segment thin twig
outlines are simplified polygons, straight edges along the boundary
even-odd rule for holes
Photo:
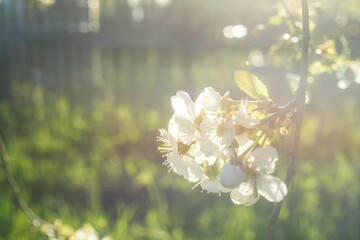
[[[260,126],[261,125],[271,122],[284,115],[291,111],[292,109],[296,107],[296,99],[293,99],[285,105],[283,106],[278,107],[276,112],[268,117],[261,120]]]
[[[33,225],[37,227],[44,225],[48,226],[48,230],[47,234],[50,236],[51,235],[56,235],[56,231],[54,226],[41,218],[33,212],[33,211],[28,205],[21,195],[21,190],[13,176],[10,171],[8,165],[10,161],[4,144],[0,133],[0,158],[2,162],[4,172],[7,180],[13,192],[18,203],[21,208],[31,220]]]
[[[294,136],[292,149],[286,177],[284,181],[288,188],[292,178],[296,173],[296,161],[300,136],[301,129],[304,112],[305,97],[307,88],[308,66],[308,52],[310,36],[309,27],[309,18],[308,5],[307,0],[301,0],[302,6],[302,32],[303,30],[302,48],[301,71],[299,89],[298,87],[296,98],[296,115]],[[265,240],[270,240],[271,238],[273,229],[277,221],[283,202],[281,202],[276,205],[270,218],[270,220],[265,238]]]

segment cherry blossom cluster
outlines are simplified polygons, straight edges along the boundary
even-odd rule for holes
[[[170,99],[174,112],[169,122],[168,130],[160,129],[160,135],[157,139],[163,143],[159,149],[166,158],[164,164],[177,174],[182,176],[187,180],[194,183],[194,187],[200,185],[203,190],[212,193],[230,193],[231,200],[236,204],[241,204],[248,206],[255,204],[261,196],[271,202],[281,202],[287,193],[287,187],[281,180],[273,175],[278,157],[276,149],[269,144],[267,133],[261,130],[261,120],[249,111],[248,102],[231,100],[228,93],[222,96],[211,87],[206,87],[194,102],[186,92],[180,91]]]

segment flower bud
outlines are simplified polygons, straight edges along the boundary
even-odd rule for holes
[[[240,185],[245,179],[245,174],[241,167],[241,166],[229,163],[225,165],[225,166],[220,174],[220,183],[226,188],[234,188]]]

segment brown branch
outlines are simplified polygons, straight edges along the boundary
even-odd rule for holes
[[[48,227],[47,235],[50,236],[56,236],[56,230],[54,226],[41,218],[35,214],[31,208],[28,205],[21,195],[21,190],[13,176],[10,171],[8,165],[10,161],[4,144],[0,133],[0,158],[2,162],[4,172],[7,180],[13,192],[18,203],[21,208],[31,220],[33,225],[37,227],[45,225]]]
[[[296,99],[293,99],[285,105],[283,106],[277,107],[277,111],[273,114],[268,117],[261,120],[260,125],[263,125],[270,122],[274,121],[278,118],[286,114],[296,107]]]
[[[304,108],[306,92],[307,87],[308,67],[308,52],[310,36],[309,27],[309,18],[308,5],[307,0],[301,0],[302,6],[302,29],[303,33],[302,40],[302,50],[301,69],[300,82],[296,97],[296,115],[294,136],[292,149],[286,177],[285,182],[288,188],[292,178],[296,173],[296,161],[299,143],[301,129],[304,112]],[[273,229],[277,221],[283,202],[279,202],[275,207],[271,216],[266,235],[265,236],[265,240],[270,240],[271,238]]]

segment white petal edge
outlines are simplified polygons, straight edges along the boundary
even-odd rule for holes
[[[238,190],[242,195],[246,196],[250,196],[254,194],[254,190],[255,190],[254,188],[255,184],[253,180],[249,180],[242,182],[238,188],[240,190]]]
[[[191,118],[194,119],[195,117],[195,107],[194,103],[188,93],[187,93],[183,91],[179,91],[176,95],[171,97],[171,101],[173,109],[174,109],[175,113],[186,115]]]
[[[177,141],[178,137],[178,125],[175,121],[175,113],[170,120],[168,126],[168,131]]]
[[[247,196],[243,195],[239,190],[239,188],[235,188],[231,191],[230,196],[230,197],[234,204],[241,205],[250,206],[254,204],[259,200],[260,196],[259,193],[255,198],[253,195]]]
[[[236,134],[235,139],[239,145],[238,151],[238,155],[240,155],[244,153],[253,143],[254,142],[253,140],[249,140],[249,138],[243,135],[237,135]]]
[[[223,192],[225,193],[230,191],[231,190],[224,187],[220,184],[219,180],[215,179],[211,179],[207,178],[201,181],[201,185],[202,189],[206,190],[207,192],[214,193],[218,193]]]
[[[221,95],[217,92],[211,87],[208,87],[204,89],[204,90],[198,97],[195,102],[196,115],[197,113],[198,115],[201,111],[203,109],[208,112],[209,111],[215,113],[221,110]]]
[[[161,141],[165,142],[166,143],[167,143],[173,147],[175,153],[177,154],[178,152],[177,140],[175,138],[172,134],[163,129],[159,129],[159,131],[163,138],[161,138]]]
[[[173,154],[168,156],[166,161],[170,164],[169,165],[175,173],[179,175],[184,176],[185,180],[189,178],[188,167],[183,158],[182,158],[178,155]]]
[[[226,188],[232,188],[237,187],[243,182],[245,178],[245,174],[241,167],[238,165],[227,163],[220,173],[220,183]]]
[[[238,110],[238,112],[235,118],[235,123],[241,126],[249,129],[255,126],[260,123],[260,120],[254,117],[252,117],[249,115],[245,106],[242,102]]]
[[[191,158],[187,156],[184,156],[184,160],[186,165],[187,165],[187,178],[184,179],[191,181],[189,182],[196,182],[200,181],[203,177],[203,169],[196,161]]]
[[[259,180],[257,184],[257,188],[260,195],[261,195],[266,199],[271,202],[281,202],[283,199],[287,194],[287,188],[284,182],[280,179],[274,176],[270,175],[263,175],[259,177]]]
[[[192,119],[185,115],[183,115],[175,113],[174,116],[174,121],[176,125],[177,123],[178,131],[177,136],[182,142],[186,144],[190,144],[193,140],[195,132],[195,129],[194,124]]]
[[[248,160],[253,162],[253,165],[257,171],[261,171],[267,174],[272,174],[275,170],[276,163],[278,160],[278,156],[277,151],[274,147],[270,146],[265,147],[267,148],[261,147],[259,147],[253,150],[248,156]]]

